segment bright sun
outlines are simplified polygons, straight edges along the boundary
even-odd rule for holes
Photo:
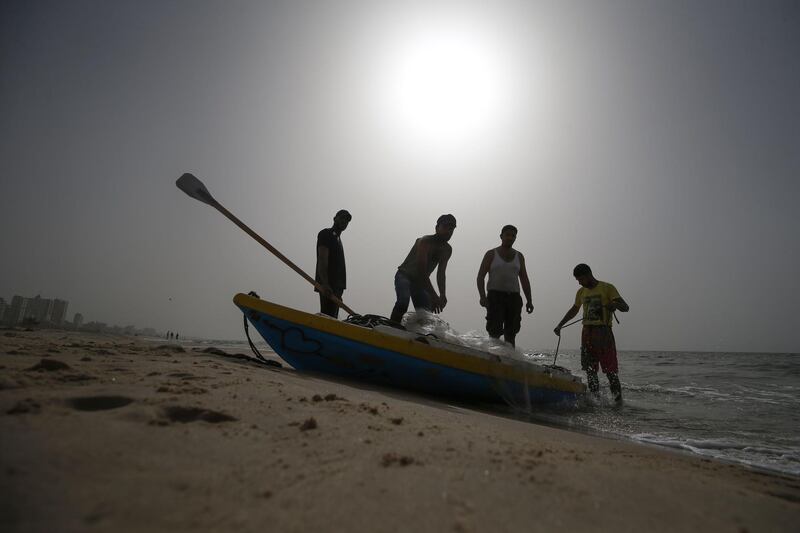
[[[377,65],[372,95],[376,117],[383,131],[402,148],[434,157],[445,157],[490,146],[502,130],[508,127],[515,100],[511,55],[504,49],[501,36],[494,34],[476,20],[455,22],[447,20],[412,25],[384,36],[385,44],[374,58]]]

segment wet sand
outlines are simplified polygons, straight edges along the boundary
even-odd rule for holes
[[[284,368],[270,368],[231,358],[137,338],[56,331],[0,331],[0,525],[1,531],[432,531],[723,531],[727,532],[796,531],[800,518],[800,478],[774,475],[647,446],[508,419],[401,392],[352,383],[333,382]]]

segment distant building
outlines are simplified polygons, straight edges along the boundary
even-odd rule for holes
[[[63,300],[58,299],[54,299],[50,318],[50,322],[57,325],[62,325],[66,318],[67,310],[68,306],[68,302]]]
[[[84,316],[80,313],[75,313],[73,321],[73,325],[75,329],[80,329],[84,321]]]
[[[52,314],[53,304],[53,300],[49,299],[43,299],[38,295],[32,299],[29,299],[27,311],[23,317],[23,321],[28,321],[38,323],[42,323],[49,322]]]
[[[15,325],[24,322],[62,324],[66,316],[68,305],[67,301],[56,299],[45,299],[38,295],[33,298],[25,298],[16,294],[12,299],[10,306],[6,304],[5,309],[0,316],[2,322],[11,325]]]
[[[6,311],[9,307],[7,303],[4,299],[0,297],[0,324],[5,322],[5,315]]]
[[[24,319],[28,311],[28,306],[30,299],[15,295],[12,299],[11,304],[6,313],[5,318],[5,322],[10,325],[15,325],[21,323]]]

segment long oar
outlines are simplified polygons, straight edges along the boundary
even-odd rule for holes
[[[177,187],[191,197],[215,208],[249,235],[315,287],[321,293],[325,293],[324,288],[316,281],[269,243],[257,234],[230,212],[215,199],[200,180],[190,173],[184,173],[176,182]],[[357,314],[340,300],[339,298],[332,294],[327,297],[351,315]]]

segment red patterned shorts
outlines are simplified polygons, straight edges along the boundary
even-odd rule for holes
[[[581,348],[581,365],[583,370],[592,370],[596,373],[601,366],[603,373],[618,373],[618,367],[617,354],[613,332],[611,326],[584,326],[582,331]]]

